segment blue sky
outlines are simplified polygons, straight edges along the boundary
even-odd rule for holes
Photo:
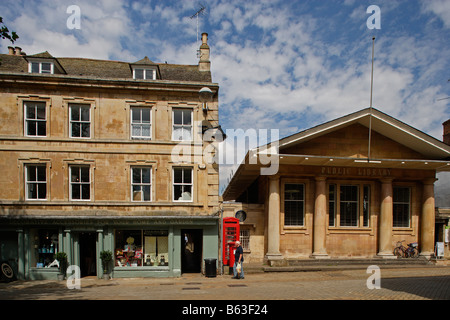
[[[57,57],[86,57],[134,62],[148,56],[152,61],[182,64],[197,64],[197,20],[189,18],[200,8],[200,2],[206,6],[207,14],[200,18],[200,31],[209,33],[213,81],[220,84],[220,122],[225,129],[278,128],[282,137],[370,106],[370,71],[372,36],[376,36],[375,53],[374,107],[441,140],[443,122],[450,118],[450,99],[439,100],[450,96],[450,0],[391,0],[387,1],[335,0],[272,1],[199,0],[159,0],[143,1],[121,0],[79,0],[42,1],[3,0],[1,15],[9,28],[16,31],[21,38],[16,42],[28,55],[46,51]],[[66,12],[69,5],[77,5],[81,10],[81,29],[68,29],[66,22],[70,15]],[[381,29],[369,29],[366,23],[371,14],[365,12],[371,4],[380,7]],[[1,41],[1,52],[6,53],[9,42]]]

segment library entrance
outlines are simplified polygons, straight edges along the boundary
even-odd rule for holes
[[[181,242],[181,259],[182,273],[200,273],[202,264],[202,240],[203,234],[202,229],[183,229],[181,235],[182,233]]]

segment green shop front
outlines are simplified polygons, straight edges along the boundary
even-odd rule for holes
[[[113,258],[108,267],[107,273],[113,278],[126,277],[177,277],[184,273],[205,273],[204,259],[218,259],[219,243],[219,220],[218,216],[138,217],[28,217],[1,217],[1,237],[2,259],[9,261],[15,270],[19,279],[37,280],[44,279],[56,279],[59,272],[53,258],[57,252],[66,252],[69,265],[79,266],[80,277],[91,276],[103,277],[103,272],[100,256],[101,251],[110,251]]]

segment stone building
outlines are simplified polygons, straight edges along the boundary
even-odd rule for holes
[[[368,108],[306,130],[259,148],[250,151],[235,173],[223,194],[225,217],[232,216],[241,209],[246,213],[241,221],[241,234],[245,239],[248,261],[268,261],[272,264],[283,263],[288,259],[377,257],[392,258],[396,241],[418,242],[420,254],[428,258],[433,255],[435,242],[435,213],[434,186],[437,172],[450,171],[450,146],[376,109]],[[278,170],[267,175],[262,174],[269,164]]]
[[[207,34],[202,34],[199,65],[182,65],[153,62],[146,57],[134,63],[76,58],[57,58],[47,52],[31,55],[24,54],[20,48],[9,47],[9,54],[0,54],[0,228],[1,258],[12,263],[20,279],[41,279],[56,278],[57,268],[47,268],[58,250],[68,255],[70,265],[80,266],[81,275],[103,275],[99,252],[110,249],[114,257],[109,271],[115,277],[177,276],[184,272],[201,272],[205,258],[218,258],[219,190],[218,168],[204,157],[204,150],[213,147],[215,134],[220,128],[218,121],[218,84],[211,79]],[[209,139],[202,139],[208,133]]]

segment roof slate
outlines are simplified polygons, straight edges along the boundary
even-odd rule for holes
[[[162,63],[155,63],[146,57],[136,62],[132,63],[119,61],[82,58],[56,58],[46,51],[41,53],[30,55],[19,56],[4,54],[0,54],[0,73],[4,72],[17,73],[28,73],[28,65],[27,58],[37,58],[53,60],[61,66],[68,76],[83,76],[104,79],[133,79],[131,65],[141,65],[158,66],[160,70],[161,80],[199,82],[212,82],[211,72],[199,71],[198,65],[182,65]]]

